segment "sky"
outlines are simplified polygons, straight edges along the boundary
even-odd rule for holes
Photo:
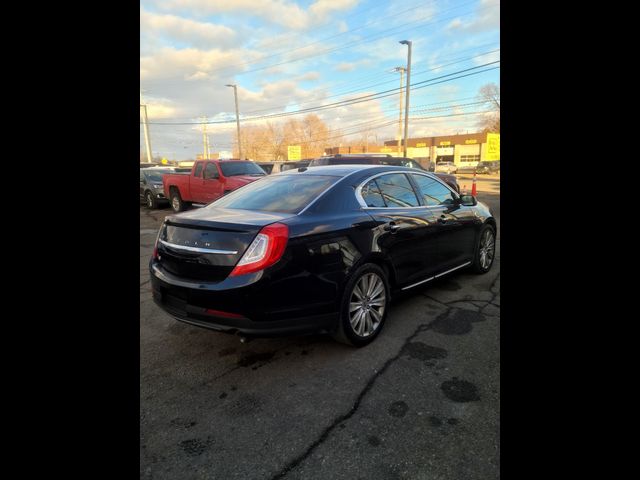
[[[140,2],[140,86],[142,103],[146,104],[153,155],[179,160],[192,159],[203,150],[201,117],[213,123],[207,125],[211,152],[231,152],[236,127],[233,89],[225,84],[237,84],[241,126],[303,118],[303,114],[272,118],[254,118],[306,109],[311,112],[321,106],[362,97],[367,101],[314,111],[334,130],[362,140],[368,134],[370,145],[396,139],[398,126],[400,73],[394,71],[394,67],[406,67],[408,47],[398,41],[411,40],[412,47],[409,138],[479,131],[478,122],[487,107],[478,103],[478,89],[488,83],[500,84],[500,4],[497,0],[145,0]],[[144,132],[140,126],[140,149],[144,152]],[[387,91],[385,98],[365,96]]]

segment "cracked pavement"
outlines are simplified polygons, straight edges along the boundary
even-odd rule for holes
[[[150,295],[147,264],[160,223],[169,209],[151,211],[140,208],[140,477],[144,479],[457,479],[499,479],[500,311],[500,236],[498,232],[495,266],[486,276],[459,272],[395,298],[384,329],[374,343],[362,349],[349,348],[321,335],[255,340],[243,345],[237,338],[177,322],[154,305]],[[491,205],[499,224],[499,183],[479,183],[479,199]]]

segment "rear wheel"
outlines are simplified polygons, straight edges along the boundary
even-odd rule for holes
[[[149,209],[156,209],[157,207],[157,203],[155,198],[153,194],[149,191],[147,191],[145,195],[146,204]]]
[[[379,266],[369,263],[360,267],[347,282],[343,295],[338,326],[334,336],[337,341],[358,347],[364,346],[372,342],[380,332],[386,318],[390,296],[388,282],[385,273]]]
[[[473,271],[480,274],[486,273],[490,270],[494,260],[496,243],[495,234],[495,230],[491,225],[487,224],[481,229],[472,267]]]
[[[171,206],[174,212],[180,212],[184,210],[185,209],[185,205],[182,199],[178,190],[174,188],[174,189],[171,190],[170,194],[170,198]]]

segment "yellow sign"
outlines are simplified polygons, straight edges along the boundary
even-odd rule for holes
[[[447,146],[451,145],[451,142],[449,141],[442,141],[438,143],[440,144],[439,145],[443,146]]]
[[[487,144],[485,160],[500,160],[500,133],[487,133]]]
[[[297,145],[295,146],[290,146],[292,145],[288,146],[288,160],[300,160],[301,158],[301,146]]]
[[[164,158],[163,159],[162,157],[161,162],[163,165],[167,165],[168,163],[168,159]]]
[[[425,147],[427,146],[426,143],[422,142],[423,143],[418,143],[417,142],[416,147]]]
[[[477,139],[467,139],[466,141],[465,139],[465,144],[477,144]]]
[[[380,152],[390,152],[395,151],[392,148],[388,147],[381,147],[380,150]]]

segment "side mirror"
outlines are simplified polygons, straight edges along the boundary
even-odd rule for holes
[[[460,204],[464,206],[473,206],[477,205],[477,200],[474,196],[470,195],[461,195],[460,198]]]

